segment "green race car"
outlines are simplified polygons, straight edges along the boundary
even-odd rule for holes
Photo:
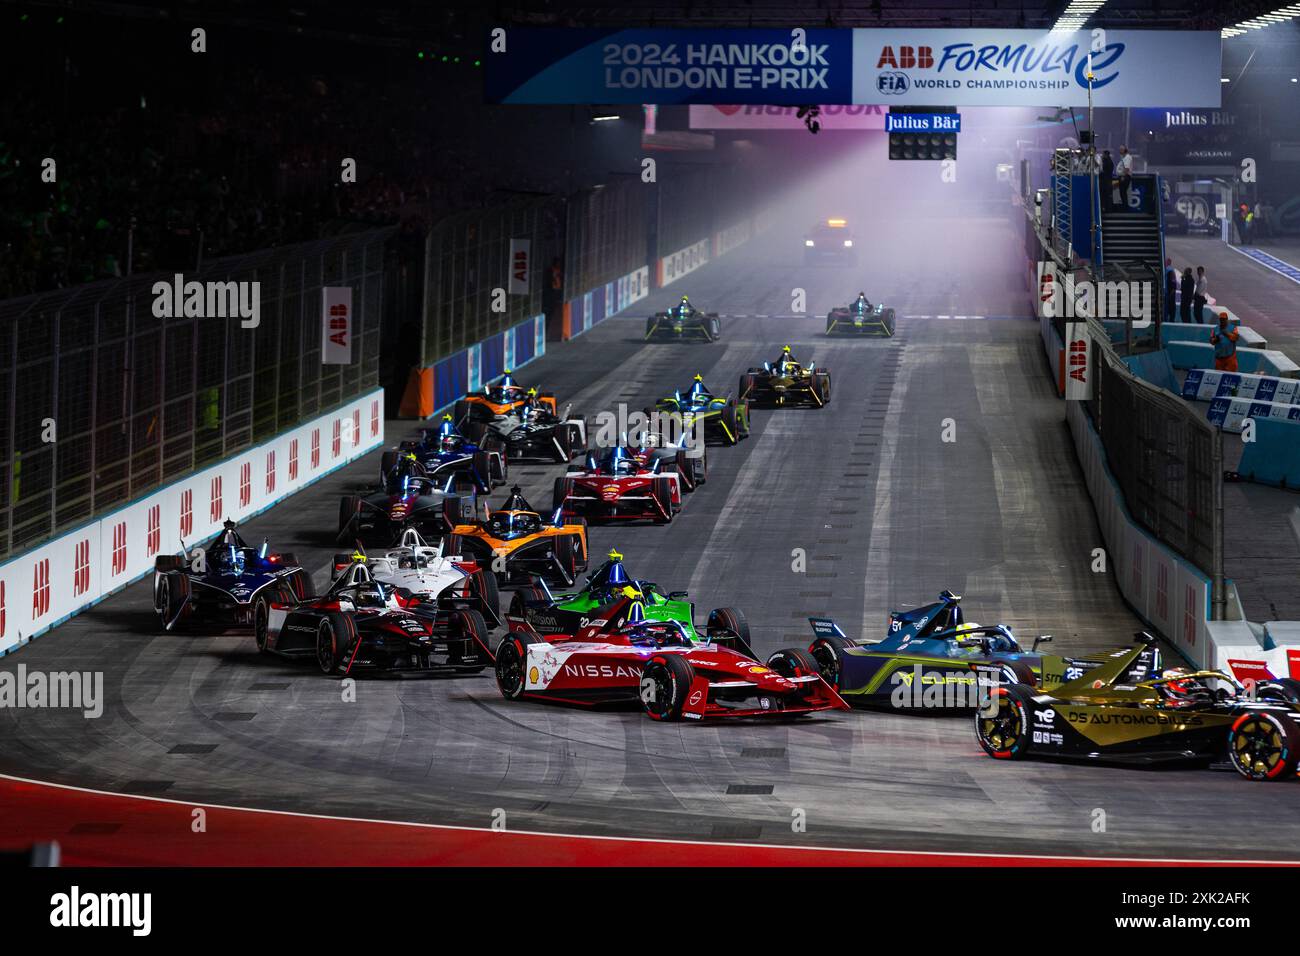
[[[677,441],[684,435],[694,433],[706,443],[714,442],[732,446],[750,435],[748,402],[734,400],[731,396],[721,397],[714,395],[705,385],[701,376],[697,374],[686,394],[678,391],[672,396],[658,400],[654,410],[646,410],[648,420],[658,423],[658,433],[663,441]],[[702,432],[694,432],[698,428],[702,428]]]
[[[694,621],[695,604],[687,599],[687,592],[675,591],[664,594],[656,583],[630,578],[623,565],[621,553],[610,551],[608,560],[588,576],[586,586],[580,591],[553,594],[542,580],[515,592],[507,616],[510,631],[530,630],[544,636],[572,636],[583,628],[603,622],[602,609],[613,609],[627,597],[637,598],[646,621],[676,621],[693,642],[727,647],[754,658],[747,621],[739,609],[727,607],[714,609],[703,626]],[[627,622],[613,621],[613,627],[620,627]]]

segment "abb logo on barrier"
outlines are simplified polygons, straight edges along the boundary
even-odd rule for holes
[[[1142,547],[1140,542],[1135,541],[1134,546],[1132,569],[1132,582],[1133,590],[1135,595],[1141,595],[1142,587]]]
[[[341,432],[342,434],[341,420],[336,418],[333,423],[333,428],[331,452],[332,459],[339,457],[341,449]]]
[[[222,477],[219,475],[212,478],[210,484],[210,521],[214,523],[219,521],[222,513]]]
[[[379,433],[380,420],[379,401],[372,401],[370,417],[371,421],[371,436],[376,437]]]
[[[73,584],[74,596],[79,596],[85,593],[89,589],[90,579],[90,541],[86,539],[77,543],[74,550],[74,563]]]
[[[353,411],[352,422],[352,435],[353,439],[352,443],[354,447],[359,446],[361,439],[360,425],[361,417],[361,413],[359,409]]]
[[[5,582],[0,579],[0,638],[4,637],[6,632],[7,616]]]
[[[291,482],[296,481],[298,474],[298,441],[295,437],[290,443],[289,449],[288,480]]]
[[[240,475],[239,504],[241,509],[247,507],[251,501],[251,462],[246,462],[241,465]]]
[[[266,460],[266,482],[265,489],[267,494],[273,493],[275,489],[276,479],[276,455],[274,449],[268,452]]]
[[[314,428],[312,432],[312,437],[310,457],[310,466],[313,471],[319,467],[320,457],[320,428]]]
[[[179,527],[180,534],[182,538],[189,536],[192,532],[193,522],[193,493],[191,489],[186,489],[181,496]]]
[[[1195,588],[1191,585],[1187,585],[1185,589],[1184,628],[1184,640],[1188,646],[1195,646],[1196,638]]]
[[[160,551],[161,533],[161,505],[154,505],[148,510],[146,543],[147,549],[147,557],[154,557]]]
[[[930,46],[921,46],[915,47],[904,45],[898,47],[897,51],[891,46],[883,46],[877,65],[877,70],[887,66],[897,69],[931,69],[934,65],[933,52]]]
[[[111,567],[112,575],[117,576],[125,571],[127,563],[127,524],[123,522],[113,526],[112,537],[112,548]]]
[[[34,565],[33,585],[32,620],[38,619],[49,611],[51,602],[50,565],[49,559],[43,559]]]

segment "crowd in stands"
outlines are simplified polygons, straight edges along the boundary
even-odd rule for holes
[[[418,232],[446,214],[499,200],[501,186],[548,192],[561,186],[518,151],[495,149],[481,120],[481,70],[468,66],[428,73],[415,85],[407,72],[367,71],[363,77],[304,72],[295,64],[243,64],[206,77],[200,94],[192,94],[171,69],[115,81],[97,63],[82,70],[71,56],[62,71],[63,93],[51,96],[49,76],[33,74],[6,91],[8,121],[0,132],[0,300],[132,273],[195,268],[195,263],[376,225],[403,224],[405,233]],[[345,156],[357,161],[357,182],[339,181]],[[43,158],[55,159],[56,181],[41,181]],[[484,170],[484,155],[496,165]]]

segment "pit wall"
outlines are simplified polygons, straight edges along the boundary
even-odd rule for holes
[[[47,542],[37,548],[0,565],[0,656],[11,652],[152,571],[156,555],[179,554],[182,540],[189,547],[214,537],[226,519],[246,520],[384,444],[383,389],[377,389],[309,422],[201,470]]]

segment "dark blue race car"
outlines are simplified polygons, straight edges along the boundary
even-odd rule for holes
[[[293,602],[312,592],[311,578],[291,553],[271,554],[265,541],[260,548],[249,547],[237,532],[235,522],[227,520],[220,535],[206,545],[186,550],[185,554],[160,556],[155,559],[154,606],[163,629],[169,631],[190,623],[202,623],[221,628],[251,626],[254,603],[260,595],[270,595],[273,600]]]
[[[1038,645],[1051,640],[1050,635],[1036,637],[1030,651],[1023,650],[1006,624],[984,626],[964,621],[959,595],[944,590],[937,602],[908,611],[892,611],[887,636],[876,642],[850,639],[830,618],[809,618],[815,637],[808,650],[817,661],[821,675],[850,703],[909,710],[936,709],[949,712],[976,709],[988,696],[990,687],[1017,683],[1048,690],[1079,677],[1105,661],[1039,654]],[[1135,662],[1130,678],[1137,681],[1160,669],[1159,650],[1151,645]]]
[[[508,480],[508,467],[504,445],[489,433],[480,445],[470,442],[457,428],[450,415],[445,415],[437,429],[424,429],[419,440],[403,441],[397,450],[386,451],[381,458],[381,476],[389,474],[403,456],[413,454],[423,467],[427,476],[441,485],[451,473],[463,473],[471,477],[478,492],[485,494]]]

